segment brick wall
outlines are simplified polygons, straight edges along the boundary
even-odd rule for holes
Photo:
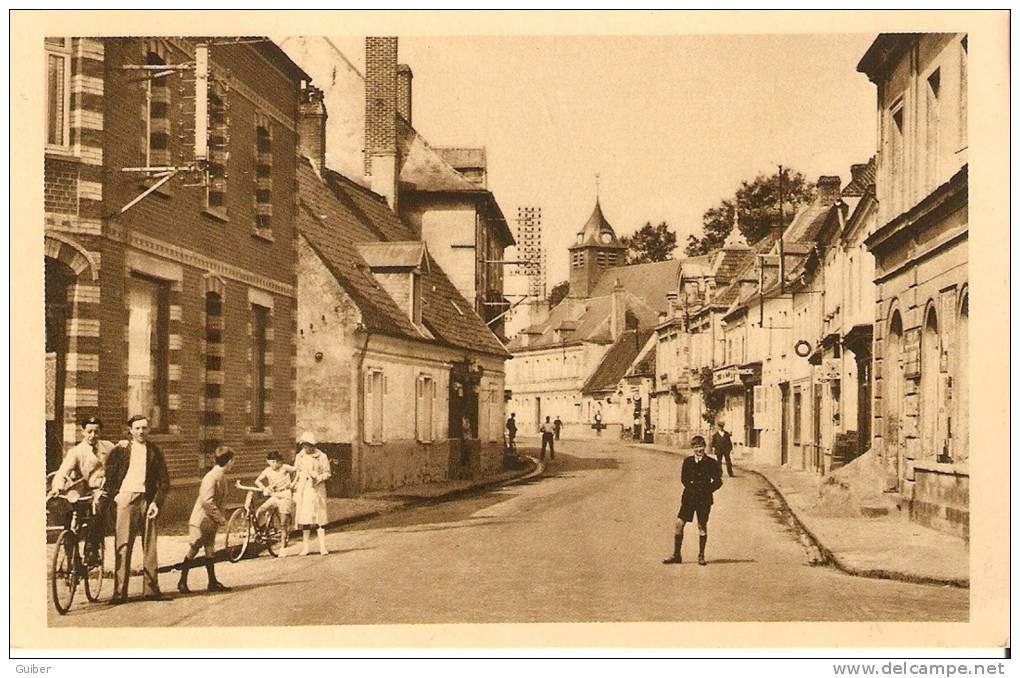
[[[365,85],[366,107],[366,123],[365,138],[366,160],[373,152],[392,152],[396,150],[397,61],[397,37],[367,37],[366,42],[366,80]],[[370,166],[366,164],[366,171]]]
[[[72,214],[78,214],[78,200],[77,189],[78,177],[78,163],[73,160],[65,160],[47,156],[44,167],[44,210],[49,213]]]

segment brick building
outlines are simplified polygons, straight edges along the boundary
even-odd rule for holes
[[[45,210],[47,399],[47,468],[52,469],[78,434],[75,422],[91,414],[105,420],[107,437],[118,438],[128,415],[139,413],[149,415],[154,439],[165,452],[174,486],[197,481],[210,463],[209,452],[219,443],[231,444],[239,453],[238,470],[244,474],[261,466],[266,450],[290,451],[294,441],[295,311],[296,298],[294,205],[299,87],[309,77],[270,41],[217,40],[208,45],[208,161],[198,162],[196,171],[123,171],[127,168],[172,168],[195,164],[195,38],[54,38],[46,40],[48,72]]]

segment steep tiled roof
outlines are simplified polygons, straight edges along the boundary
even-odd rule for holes
[[[656,317],[660,311],[667,310],[666,294],[675,290],[679,270],[683,260],[668,260],[666,261],[615,267],[606,270],[592,291],[592,297],[610,294],[617,279],[627,291],[639,297],[648,308],[654,311]]]
[[[645,330],[629,330],[622,332],[582,388],[582,393],[587,394],[600,391],[614,390],[619,382],[625,375],[653,331],[645,328]]]
[[[357,249],[360,244],[385,242],[405,244],[416,239],[413,231],[392,212],[380,196],[334,172],[326,171],[325,182],[307,160],[302,157],[298,167],[298,182],[303,218],[299,218],[299,228],[323,259],[337,280],[357,303],[370,330],[402,337],[428,340],[410,321],[372,276],[368,264]],[[422,322],[435,342],[464,349],[505,356],[506,350],[452,283],[433,258],[426,253],[428,267],[422,278]]]
[[[429,192],[474,192],[483,190],[464,177],[437,152],[427,142],[416,130],[401,119],[398,123],[398,149],[402,163],[399,174],[399,181],[402,189]]]
[[[851,166],[851,180],[843,189],[841,193],[842,197],[861,197],[867,192],[870,187],[873,191],[876,179],[876,157],[872,156],[868,163],[862,164],[855,164]]]

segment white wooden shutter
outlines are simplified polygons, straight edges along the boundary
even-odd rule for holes
[[[425,428],[425,380],[423,376],[419,375],[415,381],[416,399],[415,419],[416,425],[416,436],[419,441],[425,441],[427,438]]]
[[[760,385],[753,386],[753,427],[760,430],[764,428],[765,416],[765,395],[764,386]]]
[[[362,405],[364,420],[364,438],[365,442],[371,442],[374,428],[374,405],[373,382],[374,373],[368,370],[365,374],[365,394]]]

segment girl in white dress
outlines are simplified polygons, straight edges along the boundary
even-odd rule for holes
[[[296,472],[296,478],[294,499],[295,505],[295,523],[302,529],[303,545],[300,555],[309,555],[310,532],[314,527],[317,531],[319,550],[322,555],[327,555],[324,526],[328,521],[325,481],[331,476],[329,460],[325,454],[315,447],[317,443],[313,434],[306,431],[299,439],[300,450],[296,455],[294,465]]]

